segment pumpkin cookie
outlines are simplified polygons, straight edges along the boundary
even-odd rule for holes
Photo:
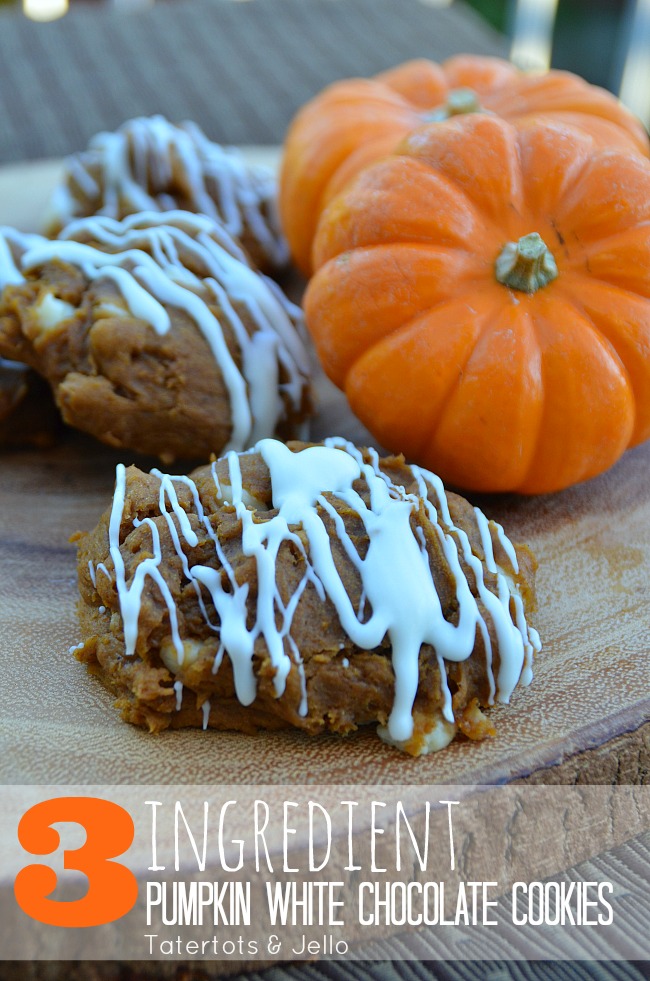
[[[198,458],[230,448],[240,450],[268,434],[296,435],[309,410],[308,359],[297,329],[301,312],[286,300],[277,286],[247,265],[239,248],[210,218],[182,212],[136,215],[119,222],[98,216],[71,224],[60,240],[0,233],[0,250],[5,258],[4,288],[0,300],[0,355],[32,366],[49,381],[65,421],[113,446],[159,455],[161,459]]]
[[[280,229],[276,206],[276,179],[268,168],[250,165],[235,148],[221,146],[209,140],[196,124],[190,122],[174,125],[161,116],[131,119],[114,132],[101,132],[91,140],[87,150],[70,157],[66,162],[62,181],[53,196],[47,221],[47,232],[54,235],[72,219],[99,214],[119,219],[140,211],[167,211],[181,209],[206,215],[224,224],[229,233],[240,241],[258,267],[268,271],[281,269],[288,264],[288,248]]]
[[[60,425],[60,418],[56,410],[48,385],[24,364],[0,357],[0,448],[12,448],[31,446],[42,448],[52,445]],[[15,265],[14,256],[28,249],[31,244],[40,241],[40,237],[22,233],[10,228],[0,228],[0,294],[5,285],[21,282],[22,276]]]
[[[534,605],[534,559],[526,547],[514,547],[499,526],[455,494],[447,494],[438,478],[395,457],[382,459],[339,438],[312,445],[265,439],[247,454],[233,453],[187,477],[118,467],[114,501],[92,533],[79,535],[80,616],[83,644],[75,653],[117,696],[122,718],[155,731],[169,727],[200,726],[249,732],[294,726],[312,735],[327,731],[343,734],[373,722],[384,740],[415,756],[447,746],[457,732],[478,740],[494,731],[482,708],[508,701],[518,682],[528,684],[539,637],[525,619]]]

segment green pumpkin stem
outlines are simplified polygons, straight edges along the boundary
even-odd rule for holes
[[[509,242],[504,246],[495,263],[496,280],[509,288],[532,294],[549,283],[557,277],[558,271],[554,257],[538,233],[534,232],[520,238],[518,242]]]
[[[448,95],[446,106],[446,112],[449,117],[463,114],[479,112],[482,110],[478,97],[475,91],[470,88],[459,88],[450,91]]]
[[[441,122],[458,115],[480,112],[484,111],[480,103],[476,92],[470,88],[459,88],[451,90],[448,94],[446,102],[430,112],[423,113],[421,117],[423,122]]]

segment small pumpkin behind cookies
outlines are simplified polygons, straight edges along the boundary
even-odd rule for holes
[[[410,132],[428,122],[479,111],[491,113],[511,121],[544,118],[570,124],[594,137],[600,144],[650,156],[650,144],[641,123],[611,94],[566,71],[552,70],[546,73],[525,73],[503,59],[464,54],[455,56],[440,64],[424,59],[410,61],[372,78],[343,79],[326,88],[297,113],[285,140],[279,192],[280,217],[296,264],[306,276],[313,272],[311,250],[319,216],[329,201],[364,168],[392,152],[401,140]]]
[[[326,373],[346,393],[353,411],[385,447],[403,452],[451,484],[480,491],[551,492],[595,476],[612,466],[626,449],[650,437],[650,163],[640,155],[599,149],[594,139],[567,126],[546,121],[515,127],[494,115],[485,114],[423,127],[409,135],[395,154],[366,169],[323,213],[314,245],[315,274],[308,287],[305,302],[306,319]]]

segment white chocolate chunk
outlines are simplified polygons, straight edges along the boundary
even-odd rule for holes
[[[417,753],[418,757],[442,750],[453,740],[458,727],[453,723],[448,722],[441,713],[434,721],[432,727],[423,735],[423,742]],[[406,741],[395,740],[391,736],[388,727],[378,726],[377,733],[383,741],[399,749],[404,749]]]
[[[53,330],[60,326],[63,322],[71,318],[75,312],[75,307],[69,303],[56,297],[51,292],[44,293],[39,303],[34,309],[35,316],[39,327],[42,332],[48,332]]]
[[[115,316],[122,317],[129,312],[128,311],[125,304],[120,304],[113,302],[106,301],[99,304],[95,307],[93,312],[96,317],[111,317]]]
[[[250,493],[243,487],[240,492],[240,499],[246,507],[255,511],[264,511],[268,510],[268,506],[263,502]],[[224,481],[220,481],[218,500],[224,503],[233,504],[235,500],[232,486]]]
[[[194,640],[187,639],[182,642],[182,656],[177,650],[172,638],[168,637],[162,643],[160,649],[160,655],[163,662],[168,669],[172,674],[176,674],[180,668],[186,668],[192,665],[196,660],[200,652],[201,647],[201,643]]]

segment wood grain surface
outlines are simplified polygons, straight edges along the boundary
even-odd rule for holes
[[[232,733],[188,731],[150,735],[123,723],[113,710],[111,697],[69,653],[80,637],[75,617],[75,548],[67,540],[77,529],[90,529],[110,502],[116,463],[135,463],[146,468],[156,464],[128,452],[114,452],[79,434],[69,433],[54,450],[5,453],[0,459],[0,668],[2,680],[2,711],[0,719],[0,781],[4,783],[258,783],[339,783],[380,784],[542,782],[647,782],[650,768],[650,480],[650,443],[627,453],[610,473],[559,494],[530,498],[472,496],[472,500],[503,524],[512,539],[530,544],[539,559],[537,625],[543,642],[531,687],[515,691],[511,705],[492,710],[498,736],[482,743],[455,742],[443,752],[414,761],[382,744],[371,730],[344,739],[284,733],[248,737]],[[59,164],[48,162],[0,172],[0,222],[35,230]],[[371,441],[336,390],[318,376],[319,410],[312,429],[313,438],[337,434],[362,442]]]

